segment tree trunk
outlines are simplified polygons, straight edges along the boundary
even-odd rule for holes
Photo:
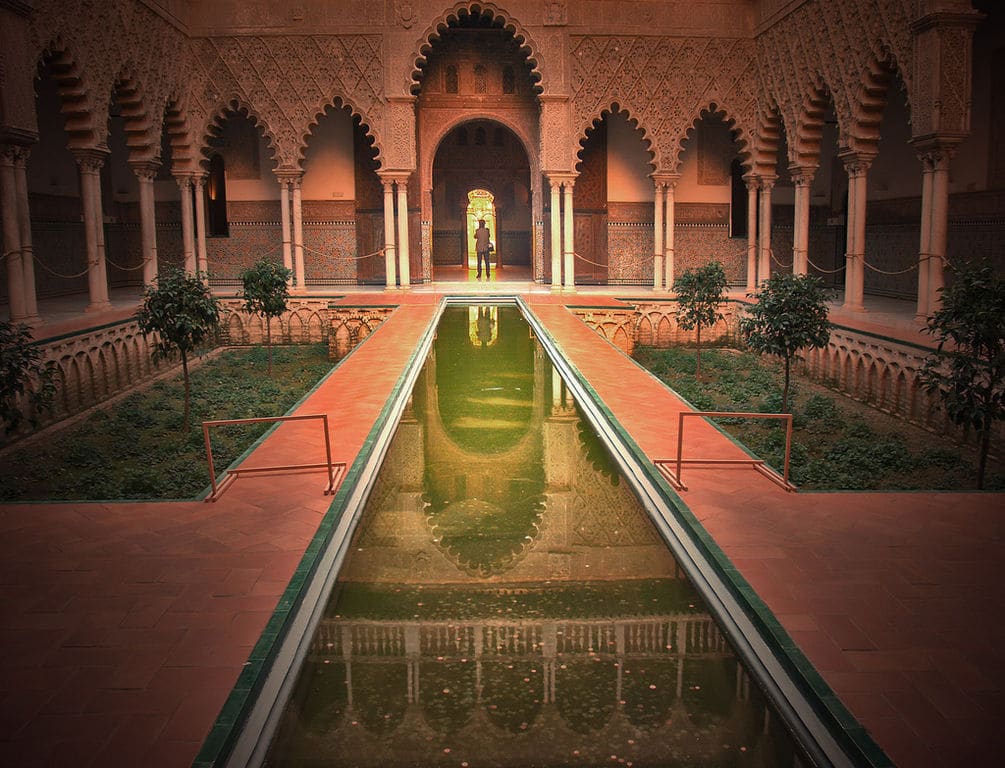
[[[185,351],[181,351],[181,357],[183,369],[184,391],[184,429],[187,433],[190,429],[190,389],[189,374],[187,364],[187,357]]]
[[[268,364],[268,374],[271,379],[272,373],[272,359],[271,336],[271,318],[266,315],[267,333]]]
[[[789,357],[785,357],[784,362],[784,374],[783,397],[781,408],[781,413],[787,413],[788,399],[790,376],[790,361]]]
[[[977,479],[977,490],[983,490],[986,470],[987,458],[989,451],[991,427],[990,423],[986,423],[981,431],[978,462]]]
[[[699,322],[696,327],[697,328],[696,343],[696,379],[701,379],[701,325]]]

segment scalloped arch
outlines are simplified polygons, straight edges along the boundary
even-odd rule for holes
[[[435,43],[440,40],[443,31],[447,29],[451,21],[457,21],[463,15],[475,13],[501,19],[503,29],[512,34],[521,52],[525,52],[532,79],[535,81],[534,90],[538,92],[545,92],[545,77],[539,65],[539,48],[525,28],[508,13],[500,9],[496,4],[489,2],[458,2],[443,13],[427,27],[413,49],[414,54],[409,60],[411,70],[406,77],[405,92],[413,92],[421,86],[421,68],[426,63],[429,52]]]
[[[188,111],[184,106],[185,92],[180,90],[169,94],[164,110],[162,130],[168,134],[168,140],[171,150],[172,166],[178,170],[188,169],[192,170],[197,161],[193,147],[194,143],[188,117]]]
[[[151,119],[147,105],[148,97],[139,79],[133,76],[130,65],[124,63],[115,77],[112,90],[118,103],[123,120],[127,146],[131,160],[150,160],[159,152],[159,142],[154,130],[154,123]]]
[[[700,108],[694,115],[680,138],[673,147],[673,152],[671,170],[675,172],[680,168],[684,144],[692,138],[699,122],[707,115],[719,115],[725,124],[736,134],[734,141],[738,146],[737,153],[744,167],[751,172],[754,168],[756,151],[751,134],[743,125],[737,112],[719,101],[715,100]],[[774,111],[777,115],[777,106]]]
[[[641,134],[640,138],[644,150],[650,157],[650,165],[655,171],[660,169],[659,154],[657,144],[630,108],[621,106],[619,102],[613,100],[609,106],[600,109],[587,125],[580,126],[577,136],[576,164],[577,168],[582,162],[581,154],[591,133],[602,121],[610,116],[622,116],[633,130]]]
[[[879,55],[873,54],[864,67],[854,94],[852,109],[853,126],[849,126],[847,144],[852,150],[870,153],[877,153],[881,133],[883,112],[888,102],[890,85],[896,78],[900,80],[909,113],[911,109],[910,95],[892,49],[887,44],[878,43]]]
[[[349,97],[338,95],[323,104],[320,109],[315,111],[311,120],[300,135],[296,153],[296,161],[302,164],[304,160],[308,142],[314,131],[330,107],[336,110],[348,111],[351,117],[358,117],[361,127],[366,135],[373,139],[373,146],[376,151],[375,159],[379,162],[383,156],[383,143],[373,126],[373,122]]]
[[[205,165],[212,151],[209,145],[209,140],[212,134],[221,130],[229,112],[242,116],[251,121],[254,126],[260,130],[265,137],[272,152],[272,158],[278,166],[280,161],[278,149],[279,145],[275,135],[268,123],[247,100],[235,93],[228,98],[219,102],[213,110],[200,139],[200,144],[199,148],[202,156],[198,161],[199,165]]]
[[[805,167],[818,167],[822,145],[824,124],[827,113],[833,106],[833,100],[830,89],[821,73],[815,71],[811,73],[808,84],[803,91],[795,121],[795,130],[787,131],[789,163]]]
[[[92,87],[72,46],[68,44],[58,35],[39,50],[36,61],[40,71],[43,66],[49,69],[48,75],[54,79],[61,102],[61,110],[64,120],[64,129],[67,135],[67,147],[71,149],[94,148],[100,144],[102,133],[96,123],[96,112]],[[38,70],[36,77],[42,74]]]

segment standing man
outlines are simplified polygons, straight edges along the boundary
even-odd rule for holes
[[[490,243],[490,231],[486,228],[484,219],[480,219],[474,236],[477,256],[477,277],[481,278],[482,262],[484,258],[486,278],[490,278],[490,265],[489,261]]]

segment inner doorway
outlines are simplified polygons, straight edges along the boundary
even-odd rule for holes
[[[496,214],[493,194],[487,190],[481,189],[473,189],[468,194],[468,205],[466,214],[467,228],[467,269],[477,269],[477,258],[475,242],[475,233],[479,226],[479,221],[485,221],[485,226],[490,232],[490,262],[495,270],[499,268],[499,261],[497,257],[498,249],[494,246],[497,242],[496,225]]]

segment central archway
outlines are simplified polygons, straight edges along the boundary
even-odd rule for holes
[[[432,168],[432,259],[434,279],[467,279],[468,273],[476,267],[472,242],[473,230],[480,218],[485,218],[495,250],[492,258],[499,280],[531,280],[532,250],[532,219],[530,161],[522,143],[507,127],[494,121],[481,119],[469,121],[455,127],[444,136],[436,150]]]

